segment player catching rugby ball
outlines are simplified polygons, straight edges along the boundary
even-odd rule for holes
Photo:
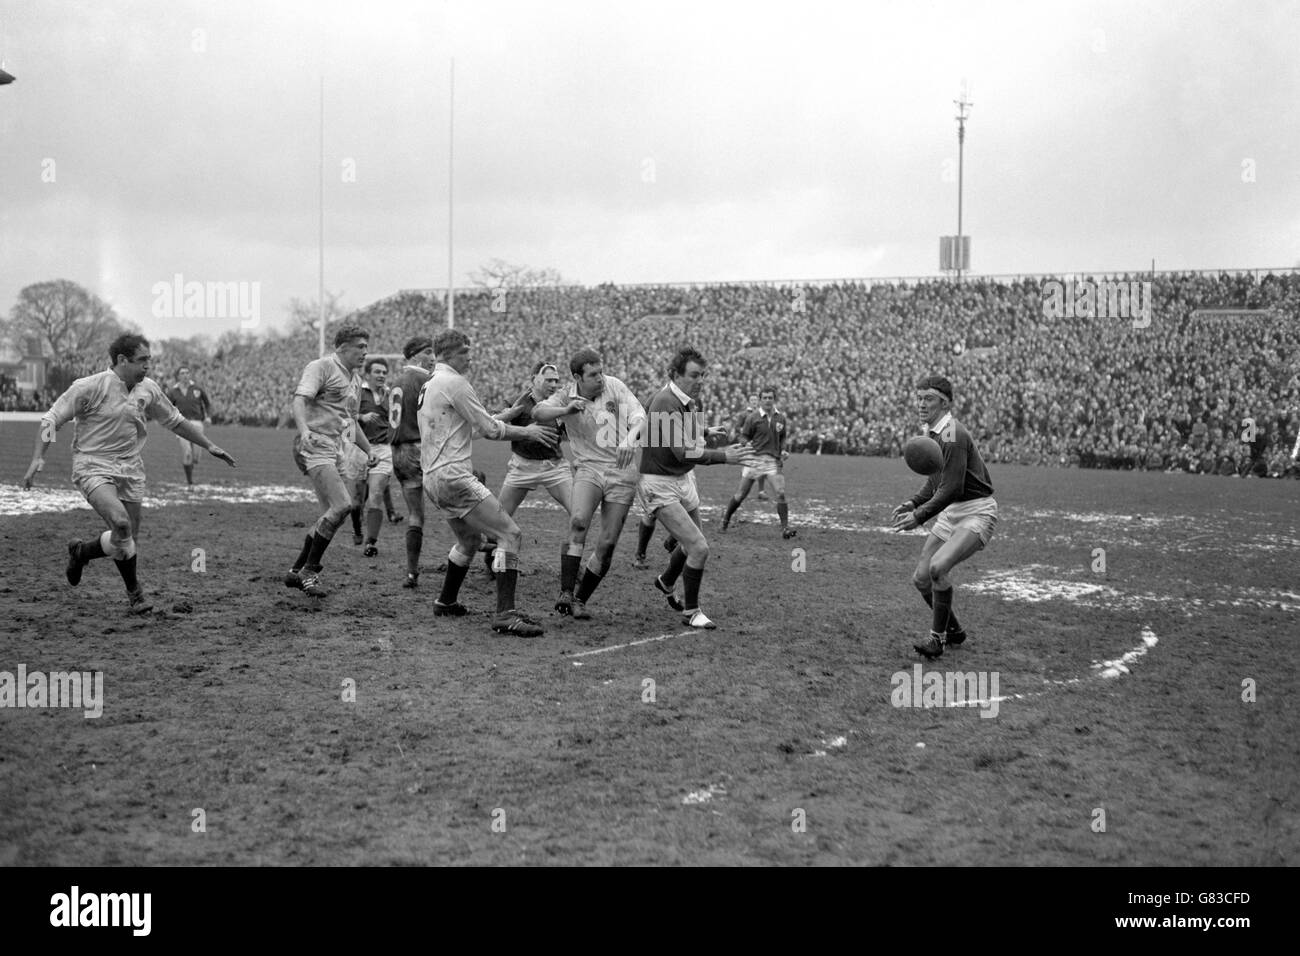
[[[955,420],[951,413],[953,390],[950,380],[933,374],[917,383],[918,412],[926,430],[925,435],[939,444],[942,465],[928,476],[923,489],[893,510],[894,528],[899,531],[913,530],[938,515],[938,520],[927,537],[912,582],[933,611],[931,628],[927,637],[914,643],[915,649],[929,660],[942,655],[944,645],[958,646],[968,638],[952,611],[953,588],[947,574],[957,565],[985,547],[991,538],[999,516],[989,474],[967,429]]]

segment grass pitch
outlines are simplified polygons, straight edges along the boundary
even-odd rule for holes
[[[345,525],[325,558],[330,597],[317,603],[279,583],[317,509],[289,457],[290,432],[216,427],[209,433],[241,461],[237,471],[205,458],[196,492],[184,490],[175,439],[157,430],[145,452],[151,491],[140,540],[140,577],[159,610],[146,620],[131,618],[113,566],[95,561],[76,590],[63,581],[64,541],[103,530],[70,485],[67,443],[54,446],[37,492],[16,490],[37,426],[8,423],[0,426],[0,672],[102,671],[103,715],[89,720],[78,709],[0,708],[0,864],[774,864],[1271,865],[1297,862],[1297,632],[1300,621],[1300,484],[1210,477],[993,467],[1002,519],[992,545],[956,571],[955,609],[972,639],[916,672],[912,640],[928,628],[928,612],[908,581],[923,537],[886,533],[890,508],[921,484],[898,460],[796,456],[786,465],[795,540],[781,541],[772,507],[750,499],[725,537],[717,524],[740,469],[718,466],[697,470],[711,549],[701,602],[720,630],[688,634],[650,585],[654,572],[633,570],[634,518],[584,623],[552,614],[564,514],[534,493],[516,517],[525,533],[519,605],[544,620],[546,636],[529,642],[489,632],[494,590],[477,562],[461,597],[476,613],[456,621],[431,615],[450,535],[434,516],[426,528],[422,589],[403,591],[403,525],[384,527],[377,559],[364,559]],[[479,441],[475,460],[498,488],[508,448]],[[954,706],[948,674],[971,675],[976,706]],[[901,687],[937,684],[928,706],[897,706]],[[650,554],[661,565],[660,531]]]

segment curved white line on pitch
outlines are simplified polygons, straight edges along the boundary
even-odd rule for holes
[[[1128,666],[1142,657],[1158,643],[1158,639],[1150,627],[1145,627],[1141,632],[1142,644],[1127,652],[1118,659],[1092,663],[1092,668],[1098,672],[1095,676],[1103,678],[1116,678],[1123,674],[1129,674]]]
[[[1063,680],[1044,679],[1044,684],[1051,686],[1063,686],[1084,684],[1092,679],[1112,679],[1131,673],[1129,666],[1143,657],[1158,644],[1158,638],[1149,627],[1144,627],[1141,632],[1141,643],[1114,660],[1094,661],[1091,665],[1092,673],[1088,676]],[[958,707],[985,706],[1010,700],[1023,700],[1037,697],[1047,693],[1046,689],[1040,691],[989,697],[985,699],[973,699],[946,703],[944,707]]]

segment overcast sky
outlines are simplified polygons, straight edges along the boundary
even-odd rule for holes
[[[240,317],[155,317],[156,282],[258,282],[263,323],[279,324],[289,297],[315,298],[318,266],[319,81],[325,75],[325,282],[355,308],[402,288],[446,286],[449,64],[455,54],[455,281],[491,257],[549,268],[582,283],[937,275],[939,235],[956,233],[956,98],[965,79],[972,102],[966,140],[964,230],[972,236],[975,273],[1177,268],[1290,266],[1300,263],[1300,2],[911,2],[907,3],[571,2],[70,2],[0,0],[0,57],[17,82],[0,88],[0,313],[26,284],[63,277],[87,286],[154,337],[237,329]]]

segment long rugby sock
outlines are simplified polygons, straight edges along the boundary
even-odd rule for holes
[[[728,524],[735,512],[740,506],[742,502],[738,497],[733,496],[730,500],[727,506],[723,522],[724,526]]]
[[[419,574],[419,560],[422,548],[422,540],[423,532],[422,527],[407,527],[405,538],[408,574]]]
[[[187,484],[193,485],[193,465],[184,465],[183,467],[186,474],[187,480]]]
[[[699,608],[699,592],[704,572],[704,568],[695,569],[687,564],[682,573],[684,592],[684,608],[694,610]]]
[[[603,574],[598,574],[589,567],[585,571],[581,582],[575,594],[575,599],[584,602],[588,601],[596,589],[603,578]]]
[[[515,610],[515,592],[518,572],[517,568],[508,568],[502,571],[497,572],[497,612]]]
[[[777,503],[777,510],[781,526],[784,531],[788,526],[788,506],[786,502],[782,501]]]
[[[446,575],[441,592],[437,601],[445,606],[456,602],[460,587],[469,569],[471,558],[460,554],[454,547],[448,556]]]
[[[292,567],[293,572],[299,572],[306,564],[310,556],[314,535],[309,533],[305,536],[303,546],[299,554]]]
[[[83,561],[88,561],[107,556],[100,536],[89,541],[80,543],[80,556]],[[105,532],[105,534],[110,534],[110,532]]]
[[[574,592],[581,563],[581,555],[569,554],[566,545],[561,556],[561,576],[560,587],[562,592]]]
[[[384,519],[384,513],[376,507],[374,508],[369,508],[366,513],[366,538],[369,542],[373,543],[377,541],[378,535]]]
[[[656,525],[654,524],[647,525],[643,523],[638,527],[638,541],[636,553],[637,557],[644,557],[646,553],[648,546],[653,537]]]
[[[318,531],[312,535],[311,545],[305,566],[309,569],[315,569],[319,570],[322,564],[323,554],[328,547],[331,539],[323,537]]]
[[[958,632],[962,630],[955,615],[950,608],[948,615],[947,633],[951,633]],[[933,601],[932,592],[927,590],[920,592],[926,604],[933,608]],[[949,589],[949,595],[951,595],[951,589]]]
[[[136,570],[137,557],[133,554],[129,558],[121,559],[115,559],[115,563],[128,592],[136,592],[139,588]]]
[[[389,486],[385,484],[383,492],[383,501],[385,513],[390,516],[395,514],[394,506],[390,492]]]
[[[361,516],[361,507],[354,507],[349,511],[352,523],[354,535],[359,536],[362,534]]]
[[[663,544],[665,550],[671,553],[677,548],[677,540],[671,533],[665,540]]]
[[[932,631],[942,634],[947,632],[951,616],[951,608],[953,596],[953,588],[942,589],[933,589],[933,608]]]
[[[661,579],[665,585],[672,587],[677,580],[686,564],[686,554],[684,549],[679,546],[674,549],[670,556],[667,570],[661,575]]]

